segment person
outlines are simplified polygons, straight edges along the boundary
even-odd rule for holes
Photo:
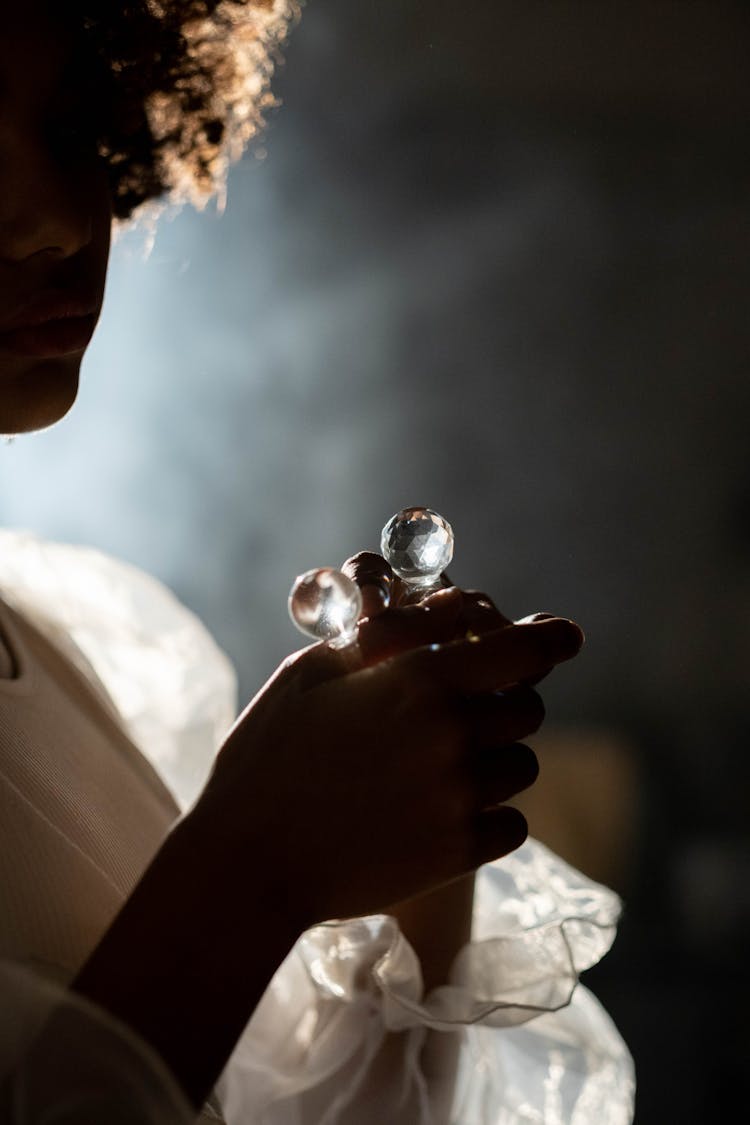
[[[576,623],[546,614],[511,624],[486,596],[447,586],[417,605],[398,606],[398,584],[380,556],[360,552],[345,565],[364,591],[356,659],[322,643],[292,655],[237,717],[225,659],[193,616],[154,580],[97,553],[6,530],[0,536],[0,879],[3,906],[0,921],[0,1120],[17,1125],[54,1121],[280,1123],[461,1122],[533,1120],[629,1121],[633,1084],[630,1056],[604,1011],[576,980],[613,939],[619,902],[527,838],[526,820],[507,801],[535,781],[534,753],[520,741],[539,728],[544,711],[534,685],[579,650],[584,637]],[[259,124],[270,68],[290,11],[267,0],[151,0],[137,4],[35,1],[4,5],[0,63],[0,432],[17,435],[54,425],[77,399],[81,360],[101,312],[112,229],[167,193],[199,201],[221,189],[226,168]],[[177,799],[181,769],[198,743],[211,746],[209,776]]]

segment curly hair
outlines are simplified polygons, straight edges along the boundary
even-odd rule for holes
[[[95,117],[98,148],[108,167],[114,218],[121,223],[144,216],[144,205],[163,199],[179,205],[188,201],[201,210],[215,194],[223,210],[228,166],[240,157],[247,143],[263,124],[265,111],[275,103],[268,85],[290,22],[298,14],[299,0],[69,0],[55,7],[75,33],[74,65]]]

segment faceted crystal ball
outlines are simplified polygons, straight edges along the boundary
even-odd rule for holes
[[[392,517],[383,529],[381,539],[381,551],[398,577],[416,587],[426,587],[436,583],[443,570],[450,564],[453,554],[453,532],[451,526],[442,516],[430,509],[422,507],[411,507],[402,510]]]
[[[324,567],[311,570],[301,575],[296,579],[289,596],[288,607],[293,622],[302,632],[318,640],[332,640],[338,638],[346,638],[353,633],[362,610],[362,599],[359,586],[342,572],[330,567]]]

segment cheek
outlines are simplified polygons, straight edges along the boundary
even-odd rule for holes
[[[101,280],[103,287],[110,250],[112,225],[112,200],[106,168],[101,163],[97,166],[96,173],[92,177],[90,191],[92,218],[92,252],[96,259],[99,267]]]
[[[74,404],[78,391],[82,353],[42,359],[0,353],[0,434],[8,435],[26,433],[45,429],[63,418]],[[85,272],[101,295],[104,291],[111,239],[112,205],[106,168],[100,161],[81,178],[79,189],[88,202],[91,219],[91,238],[87,246],[79,252],[87,260]]]

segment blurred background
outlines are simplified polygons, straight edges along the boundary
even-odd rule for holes
[[[381,525],[399,507],[424,503],[446,515],[457,534],[453,581],[488,591],[510,617],[545,609],[576,618],[588,632],[587,648],[544,685],[549,722],[535,742],[544,771],[525,804],[533,833],[625,897],[625,913],[613,952],[585,978],[611,1012],[636,1057],[639,1125],[730,1121],[750,1049],[747,1020],[750,878],[748,737],[750,733],[750,394],[747,303],[750,278],[748,10],[744,4],[397,0],[310,0],[273,87],[282,102],[263,138],[230,173],[227,207],[162,220],[149,257],[142,237],[129,235],[114,249],[102,322],[85,359],[79,404],[63,423],[0,449],[0,522],[104,549],[159,576],[201,617],[237,666],[243,702],[301,640],[287,619],[286,594],[296,573],[378,545]]]

